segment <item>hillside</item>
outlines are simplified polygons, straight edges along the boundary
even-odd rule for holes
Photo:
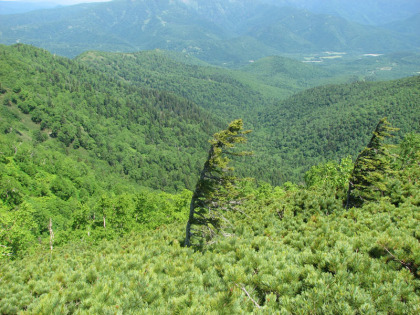
[[[345,76],[333,77],[334,71],[278,57],[264,59],[238,71],[198,65],[191,59],[192,64],[184,64],[182,55],[169,55],[161,50],[131,54],[118,54],[91,52],[83,54],[74,61],[54,56],[35,48],[18,45],[3,48],[7,63],[2,70],[2,83],[7,92],[3,96],[5,103],[32,120],[44,134],[56,138],[69,148],[86,150],[88,156],[107,162],[114,172],[135,180],[144,186],[171,191],[187,188],[192,189],[207,149],[206,142],[210,134],[232,119],[242,117],[254,131],[249,138],[256,157],[253,163],[239,163],[238,172],[243,176],[251,176],[277,184],[290,180],[299,182],[310,165],[348,155],[355,156],[376,121],[385,115],[404,132],[418,131],[418,77],[378,83],[359,82],[349,85],[334,85],[315,88],[287,98],[294,91],[300,91],[309,86],[333,80],[349,80]]]
[[[417,63],[410,63],[411,54],[396,56],[383,56],[371,59],[359,60],[360,65],[356,65],[350,61],[327,65],[320,67],[281,57],[271,57],[260,60],[236,71],[181,63],[168,57],[164,51],[153,51],[131,54],[118,54],[91,52],[82,55],[76,59],[99,70],[104,69],[106,73],[112,77],[118,76],[135,85],[168,91],[190,100],[219,117],[223,117],[228,121],[241,116],[255,132],[250,135],[250,145],[255,152],[256,157],[252,165],[246,163],[238,167],[238,172],[243,176],[253,176],[279,185],[288,180],[299,181],[310,165],[348,155],[355,156],[360,148],[360,143],[366,140],[374,123],[383,116],[389,116],[393,123],[402,127],[402,133],[419,130],[417,121],[419,105],[418,90],[419,86],[418,77],[391,82],[382,82],[373,84],[360,82],[350,85],[320,87],[290,97],[292,93],[301,91],[306,87],[327,83],[351,80],[353,75],[357,77],[365,67],[385,65],[398,59],[401,69],[404,65],[404,57],[407,61],[407,68]],[[346,69],[351,75],[340,74],[342,69]],[[349,139],[350,145],[343,145],[343,139]],[[315,121],[306,126],[304,122]],[[272,169],[269,175],[265,169]],[[362,117],[359,112],[367,112]],[[374,94],[375,101],[370,102]],[[327,102],[331,107],[323,106]],[[347,119],[347,123],[339,123]]]
[[[25,43],[45,48],[54,53],[70,57],[74,57],[85,51],[92,50],[133,52],[141,50],[162,49],[187,53],[214,64],[231,66],[241,64],[267,56],[287,53],[318,52],[329,50],[365,53],[381,53],[417,49],[419,41],[415,34],[403,34],[376,27],[357,24],[339,17],[311,13],[305,10],[289,7],[283,7],[252,1],[211,2],[164,1],[153,2],[142,0],[131,1],[125,0],[116,0],[110,2],[78,5],[31,12],[22,14],[2,16],[0,23],[0,42],[4,44]]]
[[[359,81],[381,81],[392,80],[420,74],[420,54],[415,52],[394,52],[396,53],[382,54],[363,54],[352,56],[348,56],[337,58],[335,54],[320,56],[315,56],[308,61],[322,61],[318,64],[324,68],[324,67],[336,74],[346,74],[348,78],[352,76]]]
[[[410,17],[414,14],[420,12],[420,3],[415,0],[399,0],[398,2],[390,0],[355,0],[351,1],[331,0],[263,0],[266,2],[276,5],[288,5],[308,10],[315,13],[319,13],[339,16],[348,20],[362,24],[373,25],[382,25],[400,20],[404,20]]]
[[[190,101],[167,92],[145,89],[128,84],[117,78],[113,79],[81,64],[62,57],[56,57],[45,51],[28,46],[18,45],[11,47],[1,46],[2,59],[1,76],[2,86],[6,93],[2,95],[2,104],[6,105],[3,110],[12,111],[20,108],[19,118],[32,121],[37,124],[35,128],[48,138],[56,138],[73,152],[86,152],[91,159],[99,159],[108,163],[114,173],[136,180],[144,186],[157,189],[178,190],[184,187],[192,188],[205,154],[207,138],[218,128],[219,121]],[[3,131],[14,127],[13,122],[2,119]]]
[[[352,75],[341,74],[337,71],[331,70],[329,66],[322,67],[315,65],[306,63],[293,59],[277,56],[272,56],[260,59],[250,64],[240,68],[241,71],[245,72],[250,76],[254,76],[266,84],[272,86],[285,89],[291,91],[298,92],[302,89],[292,89],[291,83],[293,83],[301,88],[307,88],[335,82],[341,81],[345,82],[353,79]]]
[[[135,88],[121,81],[111,79],[68,59],[54,56],[44,50],[24,45],[10,47],[0,46],[0,228],[0,257],[18,258],[28,250],[34,249],[34,244],[48,244],[50,221],[55,233],[54,246],[60,246],[74,239],[78,240],[88,234],[92,244],[102,239],[112,239],[131,231],[139,232],[167,223],[186,219],[182,211],[191,195],[185,188],[192,189],[206,153],[208,136],[216,130],[219,121],[189,101],[167,93]],[[176,196],[162,190],[177,192]]]
[[[180,211],[191,194],[186,190],[176,195],[155,191],[145,186],[146,182],[138,182],[115,171],[113,167],[104,161],[93,157],[86,151],[80,148],[76,150],[71,149],[56,138],[50,137],[27,117],[21,115],[15,108],[9,108],[2,105],[0,111],[0,260],[4,258],[18,259],[37,244],[47,245],[49,237],[49,223],[51,222],[55,233],[54,246],[60,246],[72,240],[77,240],[88,234],[92,243],[104,238],[112,239],[129,231],[140,231],[178,220],[185,220],[185,216]]]
[[[254,4],[268,4],[283,7],[287,6],[310,11],[316,13],[334,15],[339,16],[348,20],[362,24],[375,25],[382,25],[406,19],[410,17],[415,13],[420,12],[420,4],[415,0],[401,0],[397,3],[390,0],[386,1],[382,0],[356,0],[351,3],[345,1],[335,0],[256,0],[250,1],[244,0],[240,2],[249,7]],[[52,8],[58,6],[55,1],[36,2],[14,1],[0,1],[0,14],[12,14],[23,13],[38,9]],[[201,14],[205,14],[216,23],[227,22],[220,19],[220,13],[227,11],[225,6],[225,10],[220,10],[226,3],[222,0],[189,0],[187,3]],[[228,23],[229,28],[236,25],[233,23]]]
[[[268,76],[275,73],[280,84],[270,79],[262,80],[257,71],[252,70],[257,67],[252,64],[251,70],[235,71],[203,64],[194,64],[194,59],[183,54],[171,55],[166,51],[155,50],[135,53],[122,54],[98,52],[89,52],[79,55],[76,60],[112,77],[118,76],[125,81],[137,86],[170,92],[192,101],[201,107],[228,121],[241,117],[250,121],[258,110],[262,110],[272,104],[274,100],[284,99],[296,92],[301,91],[308,87],[319,85],[322,79],[326,82],[331,82],[336,79],[331,72],[287,58],[281,58],[284,67],[272,68]],[[293,69],[301,69],[292,75]],[[349,78],[343,76],[343,81]]]
[[[274,188],[268,185],[245,188],[246,198],[239,211],[228,236],[219,236],[203,249],[182,246],[185,225],[179,223],[163,225],[157,229],[130,234],[112,241],[103,241],[93,246],[87,235],[81,240],[53,250],[38,248],[36,252],[19,260],[0,265],[3,280],[0,284],[0,312],[10,314],[21,312],[40,313],[110,312],[121,313],[204,313],[215,312],[223,314],[242,313],[284,313],[321,314],[379,313],[416,314],[419,310],[420,300],[418,285],[420,260],[418,223],[419,187],[419,137],[407,147],[411,138],[395,152],[402,153],[401,148],[414,149],[409,164],[395,164],[396,173],[386,178],[388,190],[386,196],[365,204],[362,208],[343,209],[337,189],[343,193],[343,185],[334,184],[334,179],[319,173],[316,185],[306,189],[291,186]]]
[[[374,51],[385,52],[406,50],[410,49],[411,43],[414,46],[418,45],[418,40],[413,38],[412,41],[402,35],[396,36],[396,34],[384,32],[382,29],[371,27],[349,22],[341,18],[333,16],[312,14],[307,11],[300,11],[291,9],[266,7],[263,12],[258,15],[253,16],[251,22],[246,24],[248,28],[246,34],[255,38],[262,43],[270,46],[281,52],[286,53],[333,51],[346,51],[361,52]]]
[[[321,57],[322,62],[318,64],[299,61],[295,59],[277,56],[262,58],[237,69],[228,69],[212,66],[186,54],[159,50],[134,53],[121,53],[89,52],[79,55],[76,60],[94,68],[112,77],[118,76],[127,82],[142,87],[168,91],[191,101],[228,121],[241,117],[250,123],[252,127],[256,112],[262,111],[276,101],[285,99],[290,96],[307,88],[334,83],[348,83],[358,80],[368,81],[389,80],[416,74],[420,67],[419,55],[415,53],[399,53],[375,56],[344,56],[338,59],[330,59]]]
[[[74,60],[54,56],[43,50],[23,45],[10,46],[1,46],[1,106],[0,124],[3,142],[1,152],[13,161],[4,180],[4,196],[11,196],[9,192],[15,189],[21,192],[11,204],[30,198],[33,209],[49,209],[37,219],[42,231],[46,232],[45,222],[50,215],[65,230],[69,228],[71,214],[82,205],[88,208],[98,203],[101,193],[115,189],[116,199],[111,196],[111,204],[117,201],[121,193],[149,188],[171,192],[182,192],[184,188],[193,189],[206,155],[210,135],[226,124],[227,120],[243,116],[254,131],[250,134],[248,146],[255,156],[237,161],[236,170],[241,177],[252,177],[278,186],[286,182],[302,183],[305,172],[313,165],[331,160],[337,161],[349,155],[355,157],[368,139],[374,124],[385,115],[401,130],[395,141],[408,132],[419,132],[419,76],[387,82],[362,82],[313,88],[282,100],[277,85],[287,82],[290,89],[301,89],[319,74],[318,68],[275,57],[251,65],[242,71],[235,71],[183,63],[180,55],[169,57],[165,52],[145,52],[134,54],[87,53]],[[77,161],[85,164],[78,173],[70,169],[78,170]],[[55,165],[55,161],[65,160],[64,165]],[[135,197],[127,197],[135,205]],[[63,212],[54,212],[57,206]]]
[[[279,100],[284,83],[301,90],[305,84],[314,84],[319,73],[329,80],[329,71],[283,58],[273,57],[256,62],[240,71],[221,70],[178,54],[155,51],[132,54],[86,53],[73,60],[53,55],[39,48],[19,44],[0,48],[0,313],[190,313],[294,313],[297,309],[303,314],[390,313],[415,314],[419,312],[419,233],[420,76],[384,82],[363,82],[315,87]],[[199,189],[213,190],[196,201],[203,219],[195,221],[194,225],[214,223],[216,233],[193,247],[183,246],[192,193],[209,149],[210,135],[224,127],[228,114],[247,114],[254,128],[246,144],[228,129],[215,134],[220,141],[210,141],[213,151],[221,152],[221,135],[232,133],[231,142],[255,155],[237,157],[229,151],[211,161],[220,166],[211,173],[202,172],[198,184],[207,175],[215,186],[197,185]],[[398,131],[372,132],[382,116],[387,116]],[[386,133],[395,133],[395,147],[387,145]],[[370,159],[351,161],[362,149]],[[348,197],[358,198],[360,204],[346,208]],[[220,210],[222,220],[215,221],[213,211]],[[225,172],[229,174],[221,181],[216,175]],[[243,179],[234,180],[234,172]]]
[[[399,21],[387,24],[382,27],[384,27],[388,29],[396,31],[403,34],[415,34],[418,29],[420,26],[420,21],[419,23],[420,17],[420,12],[402,21]]]
[[[32,11],[52,4],[13,5],[0,1],[0,314],[405,314],[420,314],[420,38],[418,34],[420,5],[419,0],[114,0]],[[21,14],[2,14],[3,8],[26,10]]]
[[[271,169],[278,174],[278,178],[299,180],[304,172],[309,166],[328,160],[335,160],[350,155],[354,157],[361,149],[361,145],[367,142],[370,135],[370,131],[381,117],[387,116],[392,124],[401,128],[397,138],[408,132],[420,132],[420,76],[385,82],[359,82],[343,85],[331,85],[314,88],[297,94],[260,113],[256,125],[260,126],[251,139],[251,143],[256,154],[260,159],[264,156],[270,156],[271,160],[265,159],[266,166],[260,170]],[[276,184],[280,183],[273,179]]]

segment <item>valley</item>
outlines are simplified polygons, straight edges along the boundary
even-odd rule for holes
[[[420,41],[415,31],[417,1],[406,0],[397,8],[390,3],[379,7],[377,0],[355,1],[351,8],[341,1],[291,0],[224,1],[213,0],[113,1],[46,8],[17,14],[0,12],[0,314],[98,313],[135,314],[214,313],[220,314],[265,313],[298,314],[419,314],[420,218]]]

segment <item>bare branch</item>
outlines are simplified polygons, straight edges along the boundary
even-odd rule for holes
[[[261,308],[259,304],[252,298],[245,288],[246,287],[240,286],[239,285],[235,283],[235,285],[241,289],[248,297],[255,305],[257,308]]]
[[[394,255],[385,247],[383,247],[388,254],[396,261],[400,262],[403,266],[411,272],[413,272],[413,270],[411,268],[411,264],[405,262],[399,259]]]

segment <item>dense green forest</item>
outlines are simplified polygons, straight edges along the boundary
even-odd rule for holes
[[[275,313],[330,314],[377,313],[414,314],[420,312],[419,277],[420,253],[418,243],[420,238],[419,223],[420,136],[409,133],[398,147],[390,148],[381,141],[378,145],[393,154],[385,155],[389,170],[380,180],[385,187],[378,198],[367,201],[360,207],[344,208],[348,179],[353,168],[352,163],[331,163],[315,166],[307,173],[307,186],[287,185],[275,188],[268,184],[257,187],[249,181],[238,187],[243,197],[237,210],[228,214],[233,223],[229,234],[214,237],[212,242],[203,248],[182,247],[185,222],[162,225],[153,230],[127,234],[116,240],[92,243],[87,232],[82,239],[54,249],[45,244],[38,245],[36,253],[1,265],[0,308],[2,313],[13,314],[21,311],[31,313],[75,313],[82,312],[105,313],[209,313]],[[115,220],[110,224],[118,228],[126,214],[115,211]],[[104,231],[109,227],[97,226]],[[89,232],[87,225],[81,229]]]
[[[81,54],[75,60],[79,61],[113,77],[117,76],[134,85],[154,89],[169,91],[192,101],[215,114],[231,120],[241,117],[245,119],[252,125],[255,112],[266,111],[266,107],[279,100],[283,100],[298,92],[304,91],[309,88],[328,84],[351,83],[355,81],[370,81],[398,79],[416,73],[412,70],[420,67],[419,55],[412,53],[403,53],[373,57],[367,57],[356,60],[351,57],[327,62],[316,65],[299,61],[295,59],[277,56],[263,58],[235,70],[211,66],[189,55],[160,50],[131,53],[112,53],[92,51]],[[380,68],[392,68],[392,71],[381,71]]]
[[[420,136],[420,76],[384,82],[363,82],[329,69],[300,64],[286,58],[267,58],[239,70],[216,68],[180,54],[155,51],[127,54],[89,52],[71,60],[31,46],[19,44],[0,48],[0,313],[209,313],[275,313],[330,314],[379,313],[415,314],[420,312],[419,190]],[[214,224],[211,236],[191,246],[184,245],[189,208],[204,218],[190,221],[209,231],[208,223]],[[235,117],[244,117],[245,132],[241,133],[242,119],[226,124]],[[317,87],[316,77],[321,85],[335,79],[337,83]],[[379,120],[399,129],[382,128]]]
[[[76,154],[106,161],[115,173],[126,175],[147,187],[162,189],[166,187],[173,191],[186,187],[191,189],[194,184],[194,176],[199,170],[208,135],[217,130],[219,120],[202,110],[195,104],[185,99],[164,91],[145,89],[128,84],[122,80],[114,79],[74,61],[65,58],[54,56],[45,51],[28,46],[18,45],[13,47],[1,46],[1,80],[4,92],[2,96],[3,110],[12,115],[18,108],[23,115],[18,116],[37,124],[35,128],[37,137],[40,142],[46,139],[55,138]],[[2,130],[13,130],[13,122],[2,118]]]
[[[260,63],[243,71],[235,71],[200,65],[192,59],[187,65],[182,56],[158,51],[129,54],[87,53],[73,61],[27,45],[2,46],[2,78],[4,111],[10,111],[35,123],[39,138],[56,138],[75,154],[105,161],[112,167],[112,171],[132,179],[144,186],[174,192],[184,188],[192,189],[205,155],[206,141],[215,130],[234,118],[243,117],[248,127],[256,131],[250,135],[249,145],[256,154],[251,163],[241,162],[238,166],[239,175],[259,178],[276,185],[289,181],[302,181],[304,173],[311,165],[349,155],[355,156],[362,147],[374,125],[381,117],[388,116],[393,124],[401,126],[400,135],[411,131],[419,131],[419,77],[374,83],[364,82],[316,87],[287,98],[293,91],[297,92],[315,84],[315,76],[321,76],[320,84],[334,79],[334,73],[303,64],[299,69],[294,60],[276,59],[268,64],[272,72],[266,72]],[[278,88],[279,82],[289,82],[286,86]],[[260,78],[263,71],[267,73],[268,79]],[[4,131],[12,122],[4,121]],[[300,70],[292,75],[293,66]],[[337,80],[348,80],[341,74]]]
[[[355,157],[369,139],[370,132],[381,118],[387,116],[393,125],[397,126],[401,129],[396,135],[395,140],[401,139],[406,132],[420,132],[420,75],[395,81],[381,82],[357,82],[350,84],[317,87],[295,95],[260,113],[258,117],[260,129],[255,130],[255,141],[251,140],[252,148],[259,156],[271,156],[274,163],[285,174],[286,178],[278,177],[284,182],[287,178],[297,180],[302,179],[302,173],[307,170],[308,166],[331,160],[338,160],[349,155]],[[272,178],[274,183],[279,184],[278,179]]]
[[[169,91],[190,100],[214,114],[227,120],[243,117],[255,132],[250,137],[250,145],[256,154],[255,162],[239,167],[239,173],[244,176],[253,176],[278,185],[288,180],[298,181],[303,179],[303,175],[310,165],[350,155],[355,156],[369,136],[369,132],[381,117],[388,116],[395,125],[403,126],[400,135],[410,131],[419,131],[419,76],[396,81],[373,83],[358,81],[352,84],[328,85],[303,91],[306,88],[333,82],[348,82],[363,76],[360,67],[358,72],[346,62],[337,63],[329,67],[317,67],[286,58],[275,57],[265,58],[238,71],[229,70],[201,65],[192,59],[173,54],[169,57],[165,51],[155,51],[132,54],[117,54],[93,52],[83,54],[76,59],[112,75],[116,74],[133,85]],[[407,58],[408,66],[410,55],[401,54],[400,58]],[[392,62],[388,58],[384,58],[383,65]],[[273,171],[269,174],[265,172],[268,168]],[[294,93],[303,92],[290,97]]]
[[[258,108],[264,108],[271,100],[261,90],[272,90],[272,98],[284,98],[290,95],[292,90],[300,90],[296,83],[290,82],[286,90],[274,89],[256,80],[252,80],[241,75],[241,73],[207,65],[187,64],[196,60],[192,58],[184,58],[180,60],[174,60],[175,56],[163,51],[156,50],[127,54],[121,54],[98,52],[88,52],[78,56],[75,60],[92,67],[110,77],[118,77],[134,86],[167,91],[192,101],[201,107],[226,120],[233,119],[238,115],[242,117],[253,112]]]

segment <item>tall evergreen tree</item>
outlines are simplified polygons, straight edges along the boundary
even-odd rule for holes
[[[390,161],[389,146],[384,143],[385,139],[392,136],[391,133],[399,129],[392,127],[386,118],[382,118],[377,125],[368,146],[360,153],[355,162],[351,177],[350,178],[347,199],[346,208],[355,207],[361,207],[365,201],[369,201],[376,200],[383,195],[386,189],[386,176],[391,173]]]
[[[222,222],[227,222],[226,213],[229,209],[227,200],[234,198],[234,195],[236,178],[233,174],[233,169],[229,164],[230,160],[228,156],[240,156],[249,155],[252,153],[243,151],[238,152],[234,151],[235,145],[246,142],[245,136],[251,130],[243,131],[243,121],[239,119],[231,122],[226,130],[221,131],[213,135],[213,139],[210,142],[211,146],[209,150],[208,157],[202,170],[190,203],[190,208],[189,219],[187,223],[185,245],[190,246],[192,237],[196,236],[198,240],[203,241],[209,240],[221,230],[223,226]]]

